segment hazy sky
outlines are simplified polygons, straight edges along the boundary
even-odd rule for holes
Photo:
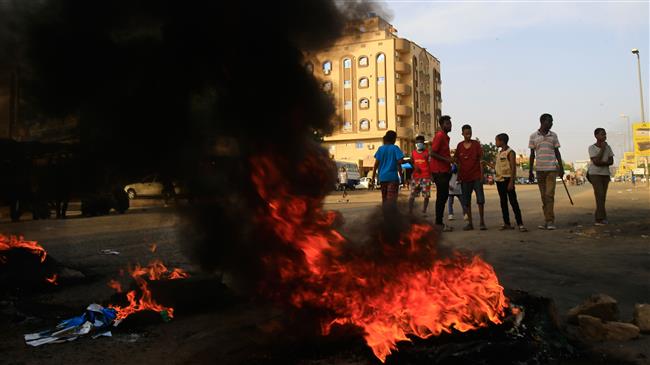
[[[466,1],[390,1],[383,3],[393,14],[392,24],[398,29],[398,35],[414,41],[425,48],[441,61],[443,113],[451,115],[455,126],[451,133],[453,146],[460,141],[460,125],[467,123],[472,125],[475,136],[484,142],[493,141],[496,134],[503,132],[509,133],[511,147],[518,151],[527,148],[528,136],[539,127],[539,115],[545,112],[551,113],[555,120],[553,130],[558,134],[564,159],[568,161],[588,159],[587,148],[594,141],[593,131],[597,126],[606,128],[614,152],[620,155],[623,147],[626,121],[619,116],[623,113],[630,116],[631,121],[640,121],[640,104],[636,56],[631,53],[632,47],[640,50],[647,120],[650,103],[650,74],[649,5],[647,1],[592,1],[588,2],[566,1],[541,2],[505,1],[496,2]]]

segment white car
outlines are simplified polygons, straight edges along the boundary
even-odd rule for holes
[[[372,184],[372,179],[368,177],[361,177],[360,180],[359,184],[355,185],[355,189],[369,189],[371,184]]]
[[[163,186],[159,176],[155,174],[153,174],[146,177],[140,182],[129,184],[124,187],[124,191],[128,194],[129,199],[134,199],[138,197],[144,197],[163,196]],[[177,195],[181,193],[181,190],[177,184],[173,183],[175,192]]]

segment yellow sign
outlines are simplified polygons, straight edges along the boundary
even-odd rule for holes
[[[650,156],[650,123],[633,123],[633,137],[634,149],[636,156]]]

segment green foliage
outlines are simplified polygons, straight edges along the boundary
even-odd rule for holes
[[[572,165],[563,161],[564,169],[565,171],[570,172],[568,171],[574,172],[575,172],[575,171]]]
[[[483,161],[490,163],[494,163],[496,161],[496,157],[498,152],[498,148],[494,143],[490,142],[489,144],[482,144],[483,156]],[[484,165],[483,170],[484,168],[484,173],[490,172],[490,168],[486,165]]]

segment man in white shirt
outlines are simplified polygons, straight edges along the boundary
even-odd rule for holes
[[[529,180],[534,183],[533,166],[536,159],[537,161],[535,168],[537,175],[538,186],[540,191],[545,219],[545,223],[537,228],[551,230],[556,229],[554,211],[554,199],[556,183],[556,177],[563,178],[565,173],[559,149],[560,145],[557,135],[550,130],[553,125],[553,117],[549,114],[542,114],[540,117],[540,128],[531,135],[529,141],[530,154],[529,167]]]
[[[594,132],[596,143],[590,146],[588,150],[591,162],[588,168],[588,178],[593,187],[596,202],[595,221],[595,225],[604,225],[608,224],[605,207],[605,203],[608,186],[610,179],[610,173],[609,168],[613,163],[614,154],[610,147],[606,142],[606,131],[602,128],[596,128]]]

